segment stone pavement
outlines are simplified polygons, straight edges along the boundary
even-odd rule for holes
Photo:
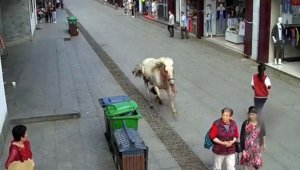
[[[58,24],[43,23],[39,24],[42,29],[36,31],[33,41],[20,44],[9,48],[10,55],[5,64],[5,74],[4,81],[8,82],[16,81],[18,85],[14,88],[7,85],[6,90],[8,109],[8,118],[12,120],[18,119],[21,122],[27,122],[28,130],[32,146],[33,153],[36,164],[36,169],[49,170],[81,170],[85,169],[94,170],[99,170],[115,169],[112,157],[103,134],[105,130],[102,108],[99,106],[98,99],[105,96],[122,95],[124,93],[92,49],[80,33],[79,36],[73,37],[68,41],[66,13],[58,8],[57,12]],[[177,163],[157,137],[146,121],[142,120],[139,121],[139,131],[146,144],[149,148],[149,169],[181,169]],[[1,157],[0,166],[4,168],[4,163],[7,157],[9,144],[12,138],[10,133],[8,133],[4,151]],[[64,115],[70,113],[80,113],[81,118],[75,119],[70,118],[64,120],[56,119],[58,115]],[[43,122],[33,122],[27,121],[37,117],[42,117],[38,120]],[[43,118],[48,116],[53,116],[52,121]]]
[[[132,76],[131,71],[135,64],[146,57],[169,56],[174,59],[175,75],[178,92],[176,99],[177,109],[180,115],[178,120],[175,121],[168,107],[166,95],[163,95],[163,101],[167,104],[161,105],[155,105],[154,107],[159,113],[174,129],[183,139],[193,151],[208,167],[212,167],[212,155],[210,151],[203,148],[203,139],[206,132],[209,128],[214,120],[220,117],[220,110],[226,106],[231,106],[234,110],[234,118],[240,126],[247,116],[246,111],[249,106],[253,104],[253,94],[250,84],[252,74],[256,72],[257,63],[242,56],[232,51],[206,41],[197,39],[192,37],[188,40],[179,40],[179,34],[175,34],[175,38],[169,38],[166,27],[152,22],[126,16],[122,14],[123,10],[116,10],[100,4],[93,0],[79,1],[81,0],[73,0],[71,1],[66,1],[68,9],[75,15],[80,18],[81,23],[97,42],[108,54],[125,75],[124,77],[133,83],[140,91],[143,95],[147,96],[142,81],[137,79]],[[266,118],[267,140],[268,148],[264,155],[265,164],[263,169],[272,170],[298,169],[299,165],[299,149],[297,142],[300,138],[296,136],[299,122],[299,84],[295,81],[283,78],[283,74],[278,74],[268,69],[268,73],[272,82],[272,88],[271,95],[266,104],[264,116]]]

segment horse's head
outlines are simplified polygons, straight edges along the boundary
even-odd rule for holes
[[[172,63],[162,62],[158,62],[157,65],[158,69],[159,67],[160,73],[161,75],[163,80],[169,83],[170,87],[171,87],[173,92],[175,93],[175,84],[174,73],[173,62]]]

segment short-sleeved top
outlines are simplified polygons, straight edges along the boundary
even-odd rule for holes
[[[184,15],[183,14],[181,18],[182,24],[183,27],[187,27],[188,23],[187,22],[187,17]]]
[[[174,16],[175,15],[171,14],[169,16],[169,23],[168,24],[170,25],[174,25]]]

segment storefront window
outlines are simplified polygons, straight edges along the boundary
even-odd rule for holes
[[[288,0],[282,0],[281,7],[281,15],[284,28],[283,32],[285,41],[284,42],[284,46],[285,52],[283,58],[286,61],[300,61],[300,42],[299,38],[300,34],[300,0],[292,0],[286,1]]]
[[[246,9],[246,0],[205,0],[204,11],[204,36],[210,38],[214,41],[216,41],[219,43],[223,43],[230,46],[239,51],[244,51],[245,29],[246,25],[244,20]],[[227,42],[233,43],[231,44]]]
[[[189,20],[189,26],[188,24],[189,32],[190,32],[194,34],[197,34],[197,5],[198,1],[196,0],[187,0],[186,8],[188,20]]]

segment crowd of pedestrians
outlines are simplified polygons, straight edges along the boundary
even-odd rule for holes
[[[237,124],[233,118],[233,110],[227,107],[221,110],[221,118],[214,121],[208,133],[211,141],[214,160],[214,170],[221,170],[224,159],[226,163],[227,170],[235,170],[235,165],[238,163],[244,166],[246,170],[254,169],[256,170],[262,168],[263,164],[262,153],[266,148],[266,132],[264,123],[262,119],[261,114],[263,114],[263,107],[268,97],[271,86],[271,82],[267,75],[264,73],[266,68],[264,64],[259,64],[257,68],[258,72],[252,76],[251,86],[254,91],[254,106],[250,106],[248,109],[248,116],[246,120],[242,123],[240,134],[240,136]],[[240,153],[241,151],[241,156],[238,155],[238,162],[236,162],[236,153]],[[205,148],[207,145],[207,140],[205,140]]]

